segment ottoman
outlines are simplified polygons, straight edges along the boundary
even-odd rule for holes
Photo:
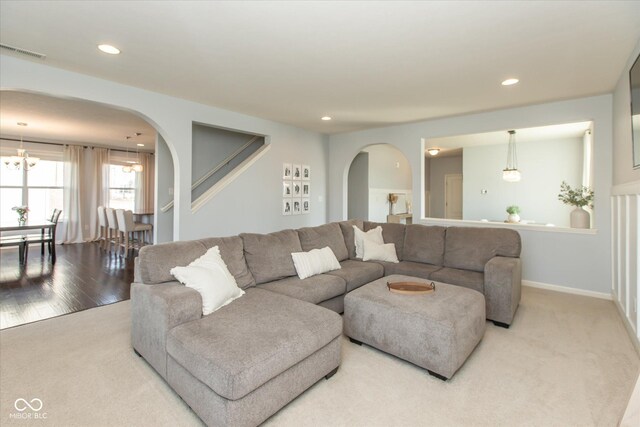
[[[344,300],[344,332],[353,342],[366,344],[415,364],[428,370],[429,374],[443,380],[449,379],[462,365],[483,337],[486,325],[484,296],[479,292],[466,288],[437,282],[435,291],[428,294],[410,295],[396,294],[388,291],[387,282],[409,281],[427,283],[431,281],[414,277],[401,275],[391,275],[371,282],[347,294]]]

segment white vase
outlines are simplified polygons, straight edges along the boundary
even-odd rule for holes
[[[577,207],[571,212],[570,217],[570,228],[577,228],[590,229],[590,213],[585,210],[581,207]]]
[[[519,223],[520,221],[520,219],[519,214],[509,214],[507,220],[508,223]]]

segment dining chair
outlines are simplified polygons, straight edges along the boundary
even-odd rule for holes
[[[108,228],[107,241],[106,243],[108,251],[111,252],[111,245],[114,244],[114,250],[118,255],[119,251],[119,245],[120,241],[119,238],[118,223],[115,211],[113,208],[105,208],[106,215]]]
[[[108,223],[106,214],[105,207],[101,206],[97,206],[97,211],[99,227],[99,235],[98,242],[99,240],[100,249],[107,250],[107,245],[109,245],[108,238]]]
[[[129,251],[131,249],[138,249],[143,246],[146,234],[146,232],[152,230],[152,224],[135,223],[133,217],[133,212],[130,210],[117,209],[116,213],[119,229],[122,234],[122,239],[119,246],[122,247],[124,252],[124,257],[128,257]]]
[[[47,244],[48,250],[52,263],[55,264],[56,260],[55,239],[58,222],[62,211],[58,209],[54,209],[51,216],[48,220],[54,225],[46,230],[42,230],[41,234],[32,234],[23,236],[26,243],[24,247],[24,257],[25,263],[28,256],[29,243],[41,243],[41,255],[44,256],[44,245]]]

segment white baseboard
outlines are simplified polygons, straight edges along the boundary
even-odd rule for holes
[[[640,357],[640,339],[633,328],[622,307],[617,296],[614,295],[613,301],[617,309],[623,324],[630,338],[635,349]]]
[[[601,299],[609,300],[613,299],[611,293],[605,293],[585,290],[550,284],[525,280],[522,280],[522,285],[534,288],[544,289],[549,290],[571,294],[593,297]]]

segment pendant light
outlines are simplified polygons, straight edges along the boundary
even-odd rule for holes
[[[13,170],[18,170],[22,167],[27,171],[36,166],[40,159],[36,157],[30,157],[27,151],[23,147],[23,134],[21,130],[20,137],[20,147],[17,151],[18,156],[12,156],[2,159],[6,167]],[[28,124],[24,122],[18,122],[17,125],[25,128]]]
[[[125,162],[126,164],[122,167],[122,171],[126,173],[130,173],[132,170],[132,166],[128,163],[130,163],[128,159],[128,146],[125,146],[126,152],[126,158]],[[129,136],[124,137],[126,138],[127,142],[131,137]]]
[[[132,170],[136,172],[142,172],[143,170],[143,166],[140,162],[139,153],[139,147],[136,143],[136,161],[137,162],[132,165]],[[135,138],[143,134],[139,132],[135,132]]]
[[[503,180],[510,182],[517,182],[521,180],[521,173],[517,167],[517,156],[516,149],[515,130],[508,130],[509,138],[508,145],[507,162],[506,167],[503,171]]]

